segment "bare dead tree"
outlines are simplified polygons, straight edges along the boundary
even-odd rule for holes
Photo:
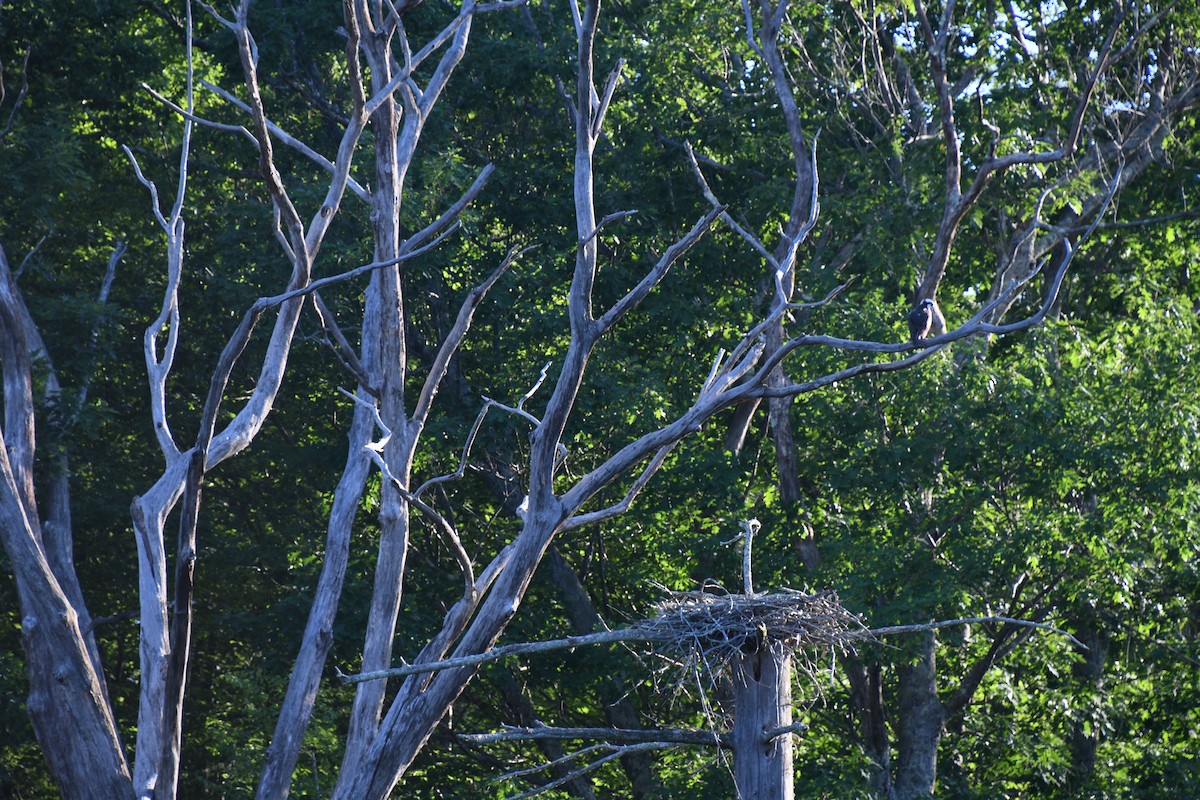
[[[978,322],[993,326],[1028,296],[1016,284],[1026,284],[1040,263],[1057,253],[1068,255],[1093,230],[1115,196],[1163,158],[1164,135],[1179,121],[1193,114],[1200,96],[1200,75],[1194,55],[1184,48],[1156,47],[1165,67],[1148,70],[1135,50],[1160,28],[1171,7],[1138,15],[1123,5],[1114,8],[1103,36],[1075,74],[1059,75],[1045,66],[1035,85],[1069,87],[1065,113],[1050,117],[1038,131],[1004,130],[988,114],[988,75],[971,63],[954,72],[963,29],[958,18],[962,9],[952,0],[934,10],[918,0],[910,12],[850,9],[859,26],[831,44],[832,59],[822,65],[808,55],[799,34],[793,38],[801,64],[818,86],[852,94],[861,101],[837,106],[851,132],[857,130],[853,120],[864,120],[875,138],[863,137],[860,149],[864,156],[899,130],[907,137],[885,156],[889,174],[906,196],[910,182],[905,154],[938,142],[943,157],[941,214],[918,273],[913,303],[932,300],[934,341],[943,341],[949,326],[936,296],[951,267],[963,220],[980,211],[1008,177],[1027,187],[1033,200],[1024,219],[998,213],[999,234],[992,280],[982,307],[960,330]],[[939,701],[933,630],[921,642],[916,662],[901,673],[900,708],[890,714],[899,733],[895,750],[886,733],[878,665],[844,661],[859,708],[864,744],[878,768],[874,788],[879,795],[921,796],[934,790],[937,744],[947,719],[961,712],[988,670],[1023,640],[1020,628],[1007,626],[996,630],[993,646],[972,666],[946,701]],[[1029,62],[1033,49],[1026,37],[1046,42],[1047,32],[1039,15],[1032,31],[1024,28],[1015,3],[1006,3],[1004,13],[977,24],[1001,25],[1018,41],[1017,58]],[[807,564],[819,558],[819,549],[810,532],[800,548]],[[781,497],[791,483],[786,458],[777,464]],[[1040,620],[1050,609],[1035,603],[1018,614]],[[756,51],[769,63],[773,50],[763,46]],[[773,30],[765,21],[759,28],[760,38]],[[786,98],[779,103],[791,129]],[[806,180],[806,171],[797,171],[798,183]],[[751,31],[749,3],[743,3]],[[1040,318],[1048,305],[1028,318]]]
[[[190,653],[191,603],[201,485],[205,472],[244,449],[259,431],[277,395],[306,294],[318,288],[310,280],[313,263],[348,186],[364,194],[350,176],[351,158],[369,119],[395,108],[394,94],[423,60],[444,49],[437,87],[426,87],[420,109],[426,117],[461,54],[476,6],[468,2],[454,21],[421,52],[406,55],[406,64],[367,97],[359,77],[360,43],[355,22],[367,15],[366,4],[348,8],[347,62],[358,93],[334,161],[315,158],[332,172],[325,196],[306,226],[275,168],[272,136],[282,133],[268,118],[259,88],[257,48],[248,27],[249,2],[240,3],[232,20],[207,10],[233,34],[241,53],[250,129],[216,125],[195,116],[190,46],[192,25],[189,5],[186,28],[189,46],[186,104],[175,107],[185,119],[178,183],[170,209],[162,206],[156,184],[144,175],[129,148],[125,149],[139,178],[151,192],[153,214],[167,237],[167,273],[161,310],[144,337],[154,431],[164,459],[163,474],[151,488],[133,501],[132,514],[138,548],[142,682],[139,704],[136,757],[131,773],[113,722],[90,622],[69,557],[71,537],[67,498],[51,499],[52,517],[40,524],[33,489],[33,362],[45,350],[5,259],[0,258],[3,293],[6,407],[3,510],[5,543],[18,576],[31,678],[31,714],[64,797],[174,797],[178,783],[181,722]],[[184,205],[192,133],[196,123],[246,133],[258,148],[260,170],[275,213],[275,235],[292,270],[282,295],[261,300],[248,311],[215,365],[197,439],[189,448],[177,446],[168,408],[168,386],[183,325],[178,296],[184,270]],[[253,392],[227,425],[217,430],[216,421],[228,378],[262,315],[278,310]],[[464,200],[402,244],[380,249],[386,258],[363,268],[378,275],[437,240],[482,186],[476,185]],[[165,526],[168,515],[183,500],[173,592],[168,589]],[[271,783],[270,760],[263,787],[266,796],[284,795],[300,738],[271,752],[291,761],[281,787]],[[280,724],[285,732],[298,713],[285,704]],[[305,671],[299,664],[296,681],[311,680],[321,667]],[[357,455],[365,475],[367,460]]]

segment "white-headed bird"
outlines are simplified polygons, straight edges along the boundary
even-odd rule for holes
[[[929,333],[933,320],[933,307],[934,303],[933,299],[925,298],[908,314],[908,322],[911,341],[915,343],[924,339]]]

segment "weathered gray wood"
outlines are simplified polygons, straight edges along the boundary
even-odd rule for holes
[[[15,575],[22,618],[22,640],[29,677],[28,712],[58,788],[64,798],[129,798],[133,796],[128,769],[104,686],[87,644],[91,637],[80,628],[80,616],[53,573],[45,551],[34,490],[33,473],[35,451],[33,387],[28,315],[5,256],[0,248],[0,365],[3,381],[4,416],[0,434],[0,538]]]
[[[745,653],[733,662],[734,711],[735,715],[732,733],[734,752],[734,776],[739,800],[793,800],[793,734],[787,733],[769,737],[767,732],[792,725],[791,683],[792,667],[790,650],[784,644],[763,642],[749,644],[755,652]]]

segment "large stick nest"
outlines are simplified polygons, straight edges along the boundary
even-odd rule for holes
[[[842,650],[855,641],[871,638],[871,634],[859,618],[842,607],[834,591],[807,594],[794,590],[784,589],[777,592],[751,595],[714,593],[710,591],[669,592],[668,597],[655,605],[656,614],[641,622],[650,639],[658,643],[660,648],[697,656],[710,665],[726,663],[740,653],[752,653],[765,646],[782,646],[797,650],[815,651],[830,648]]]

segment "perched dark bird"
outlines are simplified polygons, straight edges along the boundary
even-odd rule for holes
[[[925,298],[908,314],[908,320],[910,335],[912,342],[923,340],[929,333],[933,320],[933,307],[934,303],[933,299]]]

